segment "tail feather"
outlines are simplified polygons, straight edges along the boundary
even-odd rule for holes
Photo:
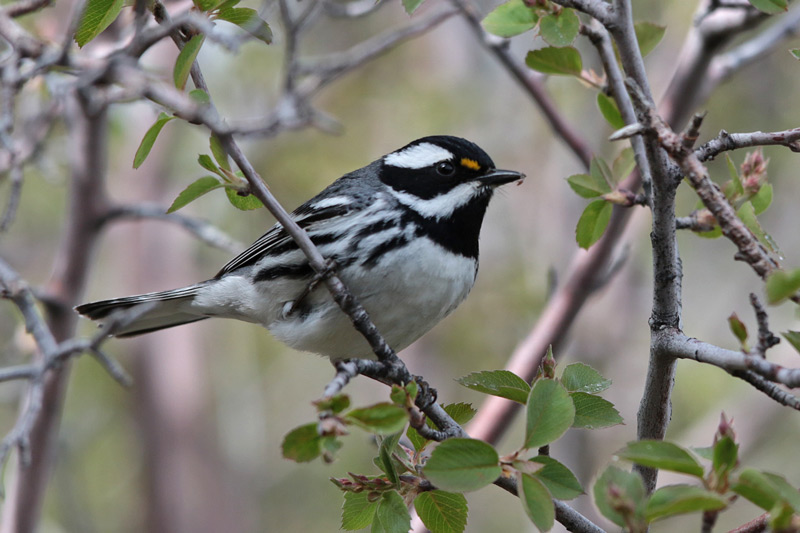
[[[96,321],[109,318],[113,313],[125,310],[131,310],[139,306],[147,304],[151,307],[131,322],[113,331],[112,335],[118,337],[129,337],[201,320],[210,317],[198,312],[194,312],[189,305],[205,282],[195,285],[183,288],[87,303],[78,306],[74,309],[82,315]]]

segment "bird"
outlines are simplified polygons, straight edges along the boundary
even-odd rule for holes
[[[463,302],[475,283],[479,262],[479,236],[485,213],[496,187],[525,179],[522,172],[498,169],[483,149],[465,139],[445,134],[420,138],[340,178],[291,213],[293,220],[304,229],[324,257],[334,266],[336,274],[355,295],[389,345],[398,352],[422,336]],[[237,319],[262,325],[291,348],[329,357],[333,361],[355,358],[376,359],[371,347],[332,298],[324,284],[315,284],[315,274],[307,259],[279,222],[226,265],[212,278],[183,288],[92,302],[76,306],[77,313],[99,322],[126,311],[136,318],[120,321],[121,326],[109,334],[116,337],[130,337],[214,317]],[[138,316],[129,310],[139,308]]]

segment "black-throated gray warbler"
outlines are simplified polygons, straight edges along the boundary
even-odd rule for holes
[[[525,177],[520,172],[496,169],[492,160],[481,148],[466,140],[448,135],[421,138],[360,169],[345,175],[291,213],[325,257],[334,260],[339,277],[353,291],[391,347],[398,351],[411,344],[462,303],[474,284],[478,266],[478,238],[485,211],[496,187]],[[132,336],[213,317],[233,318],[262,325],[291,347],[324,355],[334,359],[375,357],[369,346],[332,299],[326,287],[319,286],[307,291],[314,274],[302,252],[278,223],[252,245],[228,263],[214,278],[185,288],[82,304],[75,309],[93,320],[107,318],[114,311],[152,302],[152,308],[113,335]]]

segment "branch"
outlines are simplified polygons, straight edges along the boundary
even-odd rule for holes
[[[567,8],[572,8],[585,13],[597,20],[605,26],[612,24],[615,17],[615,9],[608,3],[601,0],[553,0],[553,2]]]
[[[777,17],[777,21],[771,26],[767,28],[755,37],[737,46],[731,50],[714,58],[709,67],[707,76],[703,82],[702,93],[708,95],[719,85],[727,80],[736,73],[745,67],[755,62],[770,53],[783,41],[796,36],[800,33],[800,7],[794,6],[789,12]]]
[[[735,258],[745,261],[763,279],[780,267],[764,247],[743,223],[718,187],[711,180],[707,170],[693,150],[685,146],[685,138],[674,133],[664,121],[651,108],[648,119],[648,126],[653,128],[659,142],[667,151],[680,168],[704,204],[711,212],[719,224],[724,235],[736,245],[739,251]]]
[[[722,129],[717,137],[707,142],[695,150],[694,154],[700,162],[704,162],[713,159],[723,152],[758,146],[768,146],[773,145],[784,146],[795,152],[800,152],[800,127],[782,131],[771,132],[729,133]]]
[[[800,388],[800,369],[787,368],[756,356],[752,356],[738,351],[729,350],[688,337],[679,331],[665,329],[657,337],[656,349],[677,358],[688,359],[710,364],[728,371],[749,371],[771,382],[781,384],[790,388]]]
[[[774,383],[771,382],[751,371],[741,370],[726,370],[729,374],[745,381],[750,384],[757,390],[763,393],[780,404],[796,410],[800,410],[800,398],[793,395],[782,389]]]
[[[626,125],[633,125],[637,123],[636,114],[633,104],[625,86],[624,77],[616,58],[616,54],[607,31],[597,21],[590,26],[582,26],[582,31],[590,40],[597,50],[608,79],[609,90],[616,103],[622,117]],[[633,135],[630,140],[633,148],[636,162],[644,187],[647,206],[652,200],[652,178],[646,150],[641,135]]]
[[[719,9],[713,0],[705,0],[700,3],[697,13],[696,22],[685,39],[683,47],[675,62],[677,68],[664,95],[660,110],[667,123],[677,128],[681,127],[698,105],[708,97],[712,87],[704,81],[708,74],[710,63],[719,52],[737,35],[753,27],[767,19],[766,15],[754,9]]]
[[[4,6],[4,10],[9,17],[14,18],[37,11],[45,7],[49,7],[54,4],[54,0],[21,0],[21,1],[8,5]]]
[[[244,245],[231,237],[210,223],[178,213],[167,213],[161,205],[147,204],[139,204],[135,205],[119,205],[111,207],[99,223],[104,224],[120,219],[131,219],[136,220],[147,219],[158,220],[178,225],[206,244],[213,247],[235,254],[244,249]]]
[[[750,301],[756,316],[758,327],[758,340],[755,348],[749,355],[765,358],[767,350],[781,342],[780,339],[773,334],[769,328],[768,321],[768,316],[763,306],[755,294],[751,292],[750,297]]]

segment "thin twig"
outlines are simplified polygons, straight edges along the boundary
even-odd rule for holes
[[[128,219],[138,220],[147,219],[158,220],[178,225],[196,237],[205,244],[235,254],[244,249],[244,244],[234,239],[214,225],[207,222],[178,213],[167,213],[162,206],[142,203],[133,205],[117,205],[109,209],[101,221],[104,224],[112,221]]]
[[[712,160],[721,153],[749,147],[775,145],[784,146],[795,152],[800,152],[800,127],[782,131],[770,132],[729,133],[722,129],[718,136],[697,148],[694,153],[698,160],[702,162]]]

